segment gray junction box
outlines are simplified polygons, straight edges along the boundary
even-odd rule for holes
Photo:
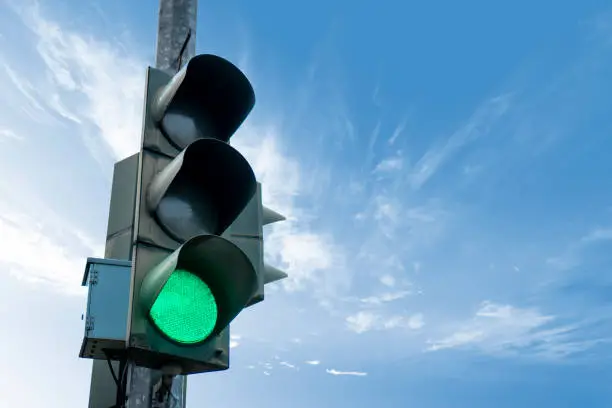
[[[83,287],[88,285],[87,306],[85,317],[85,328],[84,337],[79,355],[80,358],[103,359],[110,358],[104,353],[105,349],[119,352],[125,349],[125,344],[127,328],[127,315],[129,304],[131,269],[131,261],[110,259],[88,258],[86,265],[82,283]]]

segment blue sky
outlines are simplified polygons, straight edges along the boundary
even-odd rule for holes
[[[197,51],[220,54],[238,64],[251,78],[257,93],[257,107],[232,142],[251,161],[264,188],[264,203],[289,217],[269,230],[266,243],[268,261],[290,273],[290,278],[272,286],[265,302],[244,312],[233,325],[232,367],[227,372],[190,378],[187,406],[352,407],[609,407],[612,401],[612,181],[612,9],[606,1],[558,2],[412,2],[336,1],[295,3],[272,0],[199,2]],[[113,163],[138,151],[145,67],[154,63],[157,1],[1,0],[0,13],[0,167],[0,316],[4,324],[0,389],[4,405],[82,407],[87,403],[91,362],[77,358],[83,331],[84,291],[79,287],[86,256],[102,256]]]

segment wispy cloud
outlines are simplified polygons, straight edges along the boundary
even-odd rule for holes
[[[405,243],[412,242],[406,238],[413,238],[422,243],[430,242],[438,236],[442,232],[447,213],[442,208],[440,204],[435,202],[425,203],[418,205],[412,205],[399,197],[399,195],[381,192],[372,197],[368,207],[363,213],[362,218],[366,219],[369,218],[374,220],[380,232],[386,237],[390,239],[396,238],[399,233],[405,234],[404,239]]]
[[[458,151],[466,145],[489,133],[493,127],[508,112],[514,94],[508,93],[490,99],[484,102],[464,124],[441,144],[433,147],[424,154],[418,161],[411,170],[409,174],[409,182],[413,189],[419,189]]]
[[[43,118],[49,118],[49,112],[39,101],[40,96],[38,94],[35,88],[30,81],[18,74],[6,61],[3,65],[5,76],[25,99],[26,104],[22,107],[30,118],[40,121]]]
[[[336,376],[367,376],[367,372],[349,371],[340,371],[333,369],[328,369],[325,371],[329,374]]]
[[[608,241],[612,240],[612,228],[608,227],[609,228],[604,228],[598,227],[589,232],[588,234],[582,237],[580,241],[583,243],[592,243],[602,241]]]
[[[279,361],[279,365],[292,369],[297,369],[299,368],[295,365],[285,361],[281,361],[280,363]]]
[[[521,308],[484,301],[473,317],[462,324],[448,336],[441,339],[429,342],[428,351],[437,351],[446,349],[461,348],[476,349],[488,354],[506,356],[522,354],[545,358],[561,358],[587,349],[594,344],[592,339],[577,339],[572,337],[577,325],[561,324],[556,316],[541,314],[537,309]]]
[[[386,330],[400,328],[405,328],[415,330],[422,328],[424,325],[424,316],[420,313],[407,316],[399,315],[384,315],[370,311],[361,311],[346,317],[346,324],[348,329],[356,333],[363,333],[374,330]]]
[[[404,131],[406,127],[407,123],[407,119],[403,119],[397,126],[394,130],[391,137],[389,138],[388,143],[389,145],[393,145]]]
[[[556,255],[548,257],[546,261],[547,264],[559,270],[569,270],[578,266],[582,261],[582,253],[590,246],[607,241],[612,241],[612,228],[608,227],[596,227],[575,241],[570,243],[564,251]]]
[[[85,233],[51,210],[45,207],[38,201],[23,200],[22,202],[10,200],[4,195],[5,200],[0,200],[0,227],[3,243],[0,247],[0,262],[6,265],[5,271],[17,278],[33,284],[40,285],[71,295],[83,295],[83,290],[80,285],[84,267],[84,259],[89,256],[103,256],[103,243],[94,240]],[[15,189],[9,191],[14,194]],[[21,197],[28,197],[23,193]]]
[[[402,170],[404,163],[403,159],[398,153],[398,155],[386,158],[377,164],[374,170],[374,174],[389,173],[396,172]]]
[[[10,129],[1,129],[0,127],[0,139],[4,138],[6,139],[10,139],[19,141],[23,141],[24,139],[23,137],[17,134],[17,133]]]
[[[378,294],[380,295],[371,296],[361,299],[361,302],[368,304],[377,305],[382,305],[380,304],[391,302],[404,298],[412,293],[411,291],[407,290],[402,290],[404,291],[389,292]]]
[[[311,365],[319,365],[321,362],[318,360],[308,360],[310,361],[305,361],[306,364]]]
[[[371,164],[374,159],[375,154],[374,150],[377,142],[380,135],[381,129],[381,124],[379,120],[374,127],[372,131],[368,142],[366,160],[366,164],[370,169]]]
[[[396,282],[396,280],[392,275],[386,274],[380,277],[380,282],[384,285],[388,287],[392,287],[395,286]]]
[[[29,79],[18,77],[12,69],[5,64],[5,71],[29,102],[31,106],[41,113],[53,112],[63,119],[82,125],[84,142],[92,151],[92,156],[98,159],[101,150],[105,151],[114,159],[124,158],[137,151],[141,124],[142,100],[144,92],[145,61],[123,50],[121,46],[98,40],[91,36],[68,30],[44,16],[39,5],[34,2],[26,1],[22,3],[13,3],[15,12],[22,20],[25,26],[35,35],[37,52],[48,74],[36,79],[36,83]],[[35,88],[44,89],[41,93],[36,93]],[[88,135],[86,124],[92,127]]]

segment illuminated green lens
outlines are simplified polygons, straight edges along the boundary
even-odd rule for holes
[[[196,275],[188,271],[177,269],[172,274],[158,296],[150,310],[150,316],[155,325],[168,337],[172,340],[184,344],[192,344],[200,342],[206,339],[214,329],[218,315],[217,305],[214,297],[209,287]]]

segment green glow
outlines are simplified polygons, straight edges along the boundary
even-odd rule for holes
[[[218,313],[216,301],[209,287],[196,275],[188,271],[178,269],[173,272],[165,285],[162,289],[150,310],[150,316],[155,325],[168,337],[172,340],[184,344],[194,344],[203,341],[210,335],[216,324]]]

